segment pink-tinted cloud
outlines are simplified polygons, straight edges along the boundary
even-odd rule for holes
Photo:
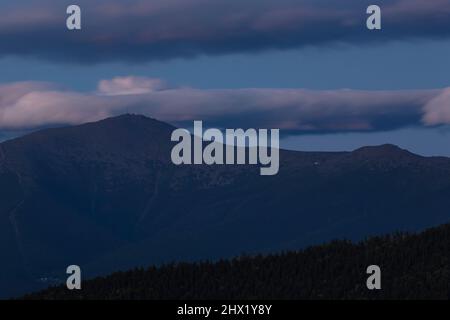
[[[233,127],[278,128],[294,133],[310,133],[389,130],[409,126],[437,125],[450,123],[449,103],[450,99],[450,89],[436,90],[394,91],[365,91],[345,89],[341,90],[319,91],[300,89],[263,89],[205,90],[190,88],[171,88],[166,86],[163,80],[149,78],[119,77],[111,80],[104,80],[100,82],[98,90],[91,93],[85,93],[63,90],[50,84],[31,82],[0,85],[0,130],[18,130],[57,124],[74,124],[97,120],[125,113],[135,113],[142,114],[177,125],[188,125],[194,120],[204,120],[207,125],[219,127]]]
[[[441,91],[437,96],[432,99],[426,104],[424,108],[425,114],[423,118],[423,122],[427,125],[433,125],[450,124],[450,87]]]
[[[98,93],[104,95],[118,95],[137,94],[141,94],[148,93],[156,91],[160,91],[168,88],[166,82],[159,79],[139,77],[117,77],[110,80],[100,80],[98,87]]]

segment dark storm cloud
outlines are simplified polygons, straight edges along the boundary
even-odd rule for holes
[[[132,62],[169,59],[179,57],[193,57],[204,54],[211,55],[238,52],[254,52],[273,49],[285,49],[336,43],[361,44],[402,39],[449,37],[450,33],[450,0],[381,0],[376,3],[382,7],[383,30],[374,32],[365,29],[366,7],[373,1],[361,0],[169,0],[98,0],[94,1],[82,0],[74,1],[82,7],[83,30],[70,32],[65,28],[66,6],[73,3],[63,0],[24,1],[16,2],[7,0],[0,5],[0,55],[23,55],[67,62],[91,63],[115,60]]]

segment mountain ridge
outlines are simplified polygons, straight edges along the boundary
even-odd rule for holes
[[[14,296],[49,284],[38,279],[64,278],[65,267],[71,264],[81,265],[85,274],[93,276],[141,265],[157,264],[175,260],[190,261],[231,257],[243,253],[265,253],[300,248],[338,238],[361,239],[367,236],[397,231],[416,231],[450,221],[450,158],[423,157],[388,147],[357,150],[353,152],[312,152],[280,151],[280,173],[272,177],[261,177],[256,166],[175,166],[170,162],[171,132],[174,127],[159,121],[140,116],[128,115],[78,126],[44,130],[0,144],[0,191],[3,196],[0,200],[0,250],[4,264],[0,268],[0,296]]]
[[[176,127],[153,118],[138,114],[123,114],[118,116],[110,117],[96,121],[88,122],[81,124],[69,126],[65,126],[43,129],[22,135],[22,136],[0,142],[0,145],[24,139],[30,139],[36,136],[47,135],[56,133],[59,134],[63,131],[69,131],[83,129],[87,129],[92,126],[111,125],[122,125],[128,122],[127,126],[131,123],[139,123],[139,121],[145,122],[150,125],[156,125],[162,128],[165,127],[173,131]],[[339,154],[343,153],[364,154],[368,155],[373,154],[408,154],[414,156],[426,158],[450,158],[445,156],[426,156],[417,154],[402,148],[394,144],[386,143],[385,144],[365,146],[357,148],[351,151],[308,151],[284,149],[280,149],[280,151],[289,152],[318,153],[326,153],[330,154],[335,153]],[[0,155],[0,161],[1,159],[1,153]]]

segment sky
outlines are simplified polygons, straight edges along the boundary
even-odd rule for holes
[[[100,0],[96,1],[34,0],[15,1],[3,0],[0,5],[0,141],[35,129],[55,125],[77,124],[129,112],[143,114],[179,126],[190,127],[193,120],[203,120],[206,125],[222,128],[280,128],[282,133],[281,147],[299,150],[352,150],[361,146],[392,143],[422,155],[450,155],[450,0],[402,0],[376,1],[382,11],[382,30],[366,29],[366,9],[372,2],[361,0],[146,0]],[[82,14],[82,30],[69,31],[66,27],[66,7],[74,2],[80,6]]]

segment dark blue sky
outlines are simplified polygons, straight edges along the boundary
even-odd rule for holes
[[[216,104],[215,116],[209,119],[213,125],[234,125],[226,119],[245,119],[235,125],[263,126],[278,125],[290,134],[282,143],[285,147],[307,150],[349,150],[368,144],[394,143],[419,153],[429,155],[450,155],[449,107],[447,89],[450,85],[450,1],[434,0],[427,2],[411,0],[379,1],[383,15],[383,29],[378,35],[365,29],[365,1],[231,1],[224,10],[223,1],[211,2],[196,0],[115,1],[79,2],[83,13],[83,30],[73,34],[65,30],[65,2],[45,0],[39,8],[34,1],[25,1],[18,5],[11,1],[2,1],[0,9],[0,56],[0,139],[20,130],[59,122],[76,123],[117,114],[130,110],[180,124],[178,113],[202,117],[202,110]],[[410,100],[407,93],[394,94],[392,106],[385,96],[368,94],[359,111],[357,102],[350,109],[341,106],[360,91],[386,91],[411,90],[415,100]],[[258,91],[242,94],[239,88],[310,90],[315,92],[294,92],[295,99],[287,101],[288,91],[270,93]],[[54,117],[54,105],[66,100],[68,104]],[[268,114],[268,105],[261,103],[261,96],[274,98]],[[179,109],[165,103],[180,103],[184,94],[191,103],[182,102]],[[78,105],[91,100],[95,112]],[[312,101],[310,106],[299,108],[295,105]],[[153,95],[143,100],[130,95]],[[336,91],[338,96],[327,94],[324,90]],[[404,104],[412,104],[411,113]],[[120,109],[120,102],[130,107]],[[267,121],[275,116],[278,122]],[[340,89],[352,89],[349,94]],[[113,95],[114,102],[105,99]],[[415,91],[429,90],[423,94]],[[152,104],[147,110],[144,104]]]
[[[91,65],[56,63],[25,57],[5,57],[0,60],[0,81],[5,82],[29,80],[58,82],[76,90],[89,91],[94,90],[99,80],[130,75],[161,78],[178,85],[186,85],[205,89],[255,87],[263,87],[325,89],[336,89],[345,88],[374,90],[421,89],[440,88],[450,86],[450,39],[443,40],[401,41],[372,45],[338,45],[325,48],[317,47],[256,53],[231,54],[219,56],[202,56],[190,59],[182,58],[162,62],[156,61],[133,64],[126,62],[102,63]]]

